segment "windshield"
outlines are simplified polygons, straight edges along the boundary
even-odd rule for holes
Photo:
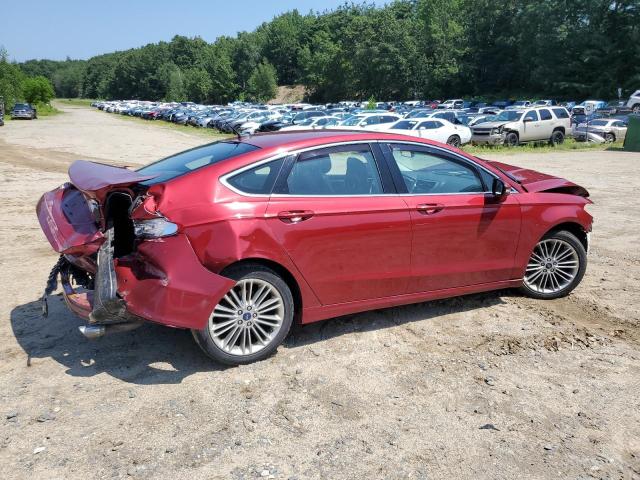
[[[311,125],[315,120],[316,122],[316,118],[312,117],[311,117],[299,123],[298,125],[305,126]]]
[[[232,157],[253,151],[259,149],[255,145],[233,141],[221,141],[185,151],[158,161],[136,171],[145,174],[156,174],[157,176],[149,180],[141,183],[145,185],[151,185],[169,180],[206,166],[214,164]]]
[[[16,103],[14,107],[16,109],[28,109],[31,107],[27,104],[19,103]]]
[[[345,120],[342,124],[342,125],[347,126],[355,126],[359,124],[363,119],[363,117],[359,117],[355,116]]]
[[[497,121],[519,121],[522,116],[522,112],[510,111],[504,111],[497,115],[496,120]]]
[[[403,120],[395,123],[392,127],[394,129],[403,129],[410,130],[419,122],[416,120]]]
[[[406,117],[407,118],[412,118],[425,117],[432,113],[432,110],[416,110],[418,111],[413,111],[409,113]]]

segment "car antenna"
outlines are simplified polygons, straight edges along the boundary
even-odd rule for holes
[[[226,124],[236,135],[237,136],[237,140],[241,140],[243,136],[248,136],[246,135],[242,135],[242,133],[232,124],[228,121],[227,120]]]

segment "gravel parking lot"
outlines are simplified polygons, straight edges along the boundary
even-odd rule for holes
[[[4,293],[0,301],[0,470],[1,479],[149,478],[188,479],[296,478],[300,479],[565,478],[640,479],[640,154],[617,151],[495,154],[498,160],[565,176],[591,190],[595,220],[590,263],[583,283],[567,298],[546,302],[527,299],[506,291],[477,295],[353,315],[295,329],[283,347],[267,361],[236,368],[223,368],[211,363],[196,347],[188,332],[148,325],[133,332],[87,342],[76,330],[81,321],[67,312],[60,297],[51,298],[49,319],[41,319],[39,300],[49,271],[56,258],[41,232],[33,209],[40,194],[66,181],[66,168],[75,158],[94,159],[125,165],[141,165],[165,155],[206,142],[207,138],[122,119],[85,108],[64,107],[65,114],[34,121],[10,122],[0,129],[0,278]]]

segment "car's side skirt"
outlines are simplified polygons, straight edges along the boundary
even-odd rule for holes
[[[312,307],[303,309],[302,322],[304,324],[344,315],[366,311],[427,301],[453,297],[464,295],[501,289],[518,287],[522,285],[522,279],[516,279],[438,290],[427,292],[421,292],[345,303]]]

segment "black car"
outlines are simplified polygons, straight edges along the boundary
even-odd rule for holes
[[[37,112],[35,108],[31,105],[27,103],[16,103],[10,113],[12,119],[37,119]]]
[[[609,116],[621,114],[627,114],[631,113],[631,109],[626,106],[625,102],[617,100],[609,101],[606,106],[601,108],[597,109],[596,113],[600,114],[604,116]]]

